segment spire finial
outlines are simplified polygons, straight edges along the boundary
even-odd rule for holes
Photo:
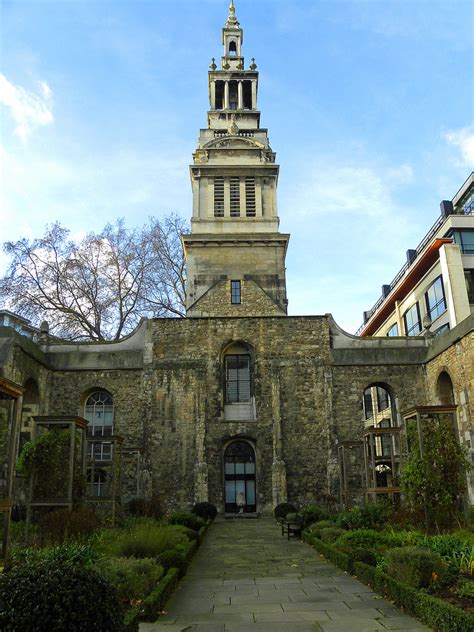
[[[235,15],[235,8],[233,0],[231,0],[229,7],[229,15],[227,19],[225,27],[229,28],[237,28],[239,27],[239,23]]]

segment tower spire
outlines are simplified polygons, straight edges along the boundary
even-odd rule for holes
[[[225,24],[226,28],[237,28],[239,27],[239,23],[235,15],[235,8],[233,0],[231,0],[229,8],[229,15]]]

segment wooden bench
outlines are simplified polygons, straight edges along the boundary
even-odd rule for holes
[[[282,535],[283,537],[286,533],[289,541],[291,535],[301,537],[301,533],[303,529],[304,523],[304,519],[302,515],[296,514],[288,514],[287,517],[283,518],[281,522],[282,530]]]

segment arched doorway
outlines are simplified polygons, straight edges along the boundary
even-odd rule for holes
[[[225,483],[224,487],[225,501],[225,513],[252,513],[256,511],[256,477],[255,454],[253,447],[246,441],[234,441],[225,449],[224,456],[224,473]]]

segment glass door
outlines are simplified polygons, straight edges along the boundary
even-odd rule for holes
[[[248,442],[240,441],[229,445],[224,454],[225,482],[225,509],[226,513],[252,513],[256,511],[256,488],[255,453],[252,447]]]

